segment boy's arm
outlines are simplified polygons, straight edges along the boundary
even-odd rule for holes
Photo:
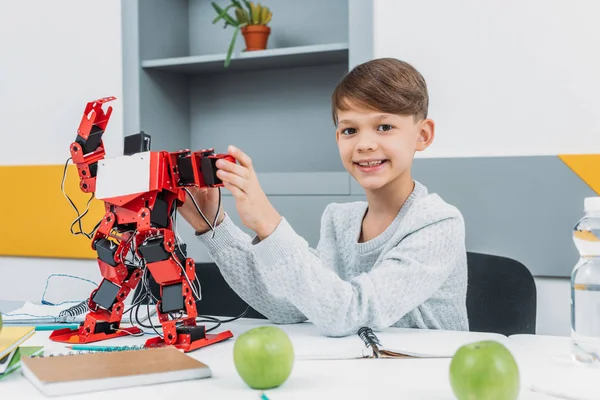
[[[343,280],[327,265],[327,261],[319,257],[319,253],[310,248],[304,239],[295,233],[284,218],[275,231],[262,241],[255,244],[254,250],[257,255],[262,274],[269,289],[274,295],[284,297],[297,307],[323,334],[331,336],[343,336],[356,333],[361,326],[368,326],[377,330],[391,326],[412,310],[427,300],[446,280],[455,267],[466,268],[464,223],[461,214],[424,222],[398,244],[377,267],[348,281]]]
[[[217,265],[225,280],[236,293],[247,303],[274,323],[282,324],[302,322],[307,319],[296,307],[283,297],[274,297],[267,288],[257,266],[257,261],[252,249],[251,238],[234,224],[226,213],[225,218],[215,229],[214,239],[211,230],[198,236],[198,237],[206,246],[210,255]]]

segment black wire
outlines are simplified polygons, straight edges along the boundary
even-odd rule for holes
[[[77,213],[77,218],[71,223],[70,230],[71,234],[76,235],[83,235],[89,239],[92,239],[94,233],[99,226],[102,220],[99,221],[89,234],[84,232],[81,219],[89,212],[89,206],[91,202],[95,196],[95,193],[92,193],[87,203],[85,212],[81,215],[78,209],[74,203],[66,193],[64,187],[65,182],[69,163],[72,159],[70,156],[66,161],[63,172],[63,177],[61,183],[61,190],[64,195]],[[74,232],[73,227],[77,222],[79,226],[79,232]]]
[[[206,330],[206,332],[209,332],[217,328],[222,324],[232,322],[245,316],[248,312],[250,308],[249,304],[244,311],[240,314],[237,316],[233,317],[229,319],[222,320],[218,318],[204,315],[199,315],[197,318],[204,318],[199,320],[197,319],[196,321],[197,323],[208,322],[217,322],[217,325]]]
[[[230,319],[225,320],[221,320],[222,323],[227,323],[232,322],[245,316],[248,312],[250,308],[250,306],[247,306],[245,310],[239,315]]]
[[[218,217],[220,213],[221,203],[221,190],[219,186],[218,188],[218,192],[219,196],[218,201],[218,205],[215,217],[214,217],[212,234],[212,238],[214,238],[215,232],[214,228],[215,228],[217,223]]]
[[[195,206],[196,209],[201,216],[205,222],[211,229],[211,230],[215,229],[213,227],[202,212],[200,208],[195,199],[191,193],[188,189],[184,187],[184,189],[189,196]]]

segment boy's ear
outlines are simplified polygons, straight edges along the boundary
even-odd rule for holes
[[[422,151],[429,147],[434,139],[435,133],[435,124],[433,120],[429,119],[425,119],[420,122],[420,130],[419,135],[417,140],[416,151]]]

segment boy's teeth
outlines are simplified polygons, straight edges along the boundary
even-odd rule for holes
[[[372,162],[363,163],[359,163],[359,165],[364,166],[372,166],[377,165],[382,163],[382,161],[370,161]]]

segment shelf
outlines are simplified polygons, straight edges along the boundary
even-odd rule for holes
[[[258,69],[283,68],[344,63],[348,62],[348,43],[334,43],[332,44],[324,44],[271,49],[233,54],[228,68],[224,68],[225,53],[221,54],[183,57],[149,60],[142,61],[142,68],[149,70],[158,70],[183,73],[200,73],[234,71],[248,71]]]

